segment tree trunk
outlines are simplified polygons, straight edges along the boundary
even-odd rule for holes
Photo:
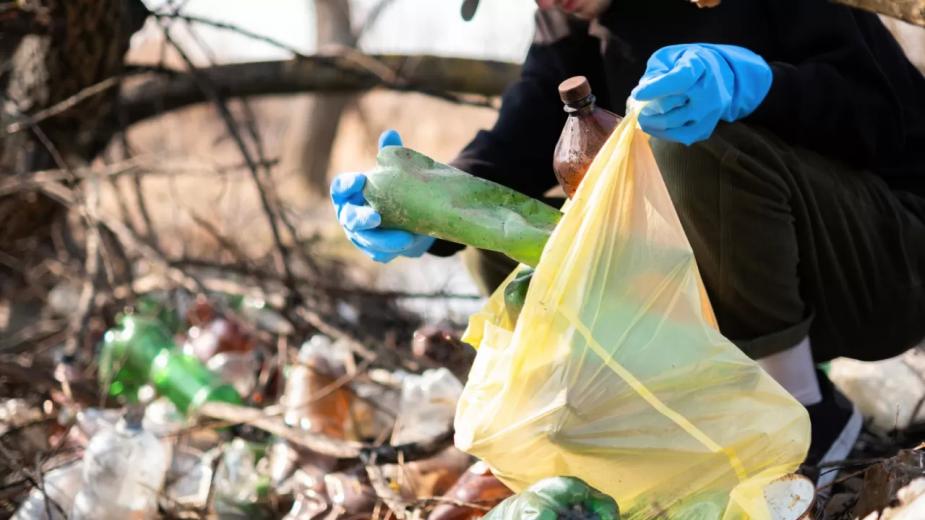
[[[148,12],[139,0],[34,0],[18,2],[22,14],[47,20],[44,30],[13,38],[4,33],[0,57],[8,68],[1,86],[5,110],[0,118],[0,176],[18,175],[53,167],[75,167],[93,158],[111,135],[97,130],[107,125],[112,113],[117,91],[112,89],[94,96],[48,120],[12,133],[5,131],[8,124],[66,99],[101,80],[120,73],[130,37],[143,23]],[[48,243],[51,224],[64,214],[60,205],[41,195],[31,193],[0,196],[0,255],[7,259],[16,259],[24,266],[30,265],[34,255]],[[9,261],[0,264],[0,291],[20,275]]]
[[[282,166],[285,171],[296,171],[303,177],[310,192],[323,197],[327,192],[327,176],[330,165],[331,152],[337,135],[340,120],[346,108],[355,98],[355,94],[317,94],[299,107],[291,124],[289,136],[283,151]],[[333,47],[355,47],[356,41],[351,25],[349,0],[314,0],[317,50],[321,52]]]

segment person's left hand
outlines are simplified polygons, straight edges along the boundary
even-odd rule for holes
[[[670,45],[656,51],[648,61],[646,72],[631,95],[635,100],[647,102],[640,112],[639,123],[644,131],[656,137],[689,145],[710,137],[720,120],[731,122],[744,118],[756,110],[768,94],[773,80],[772,70],[765,60],[750,50],[738,46],[706,44]]]

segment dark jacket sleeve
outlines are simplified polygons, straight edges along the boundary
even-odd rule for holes
[[[536,35],[525,60],[519,80],[509,87],[503,97],[498,118],[492,130],[481,130],[451,164],[467,173],[496,182],[538,199],[556,184],[552,163],[554,150],[566,118],[557,91],[558,83],[576,74],[587,76],[595,92],[606,92],[600,54],[600,41],[588,34],[588,23],[566,18],[562,13],[538,11]],[[449,256],[464,246],[438,240],[429,252],[441,256]]]
[[[773,69],[773,85],[764,103],[746,120],[761,124],[799,145],[846,159],[860,166],[876,168],[884,159],[899,154],[904,148],[907,135],[903,101],[911,84],[910,77],[898,77],[885,71],[910,70],[911,66],[896,42],[876,16],[824,0],[768,0],[769,23],[774,29],[779,44],[774,56],[765,56]]]

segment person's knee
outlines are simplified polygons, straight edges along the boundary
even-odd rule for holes
[[[710,139],[689,146],[655,138],[650,140],[652,150],[669,193],[682,220],[701,217],[706,213],[719,211],[719,201],[734,193],[745,199],[768,199],[781,200],[785,198],[790,170],[781,152],[781,144],[760,130],[741,123],[719,125]],[[723,203],[735,205],[727,201]]]

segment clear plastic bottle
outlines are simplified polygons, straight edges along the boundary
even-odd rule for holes
[[[44,492],[40,489],[34,488],[12,517],[13,520],[64,520],[72,505],[81,483],[82,461],[76,461],[47,472],[43,480]],[[46,509],[46,493],[47,495],[47,503],[52,504],[50,511]]]
[[[596,98],[592,93],[588,80],[582,76],[577,76],[568,79],[561,83],[558,90],[566,111],[569,115],[555,150],[553,165],[558,181],[570,199],[573,196],[593,160],[622,118],[615,114],[595,105]]]
[[[114,429],[104,429],[93,438],[85,451],[82,488],[75,498],[70,518],[74,520],[92,519],[97,520],[119,520],[129,518],[154,518],[157,512],[157,498],[165,479],[168,463],[162,444],[154,435],[142,429],[139,414],[129,413]]]
[[[220,518],[230,518],[247,517],[248,507],[258,501],[258,488],[260,484],[260,477],[256,468],[256,457],[246,441],[236,438],[230,443],[226,445],[214,481],[215,500],[214,507]]]
[[[446,368],[426,370],[422,375],[408,375],[403,378],[399,414],[391,441],[394,445],[431,440],[449,431],[453,421],[457,402],[464,387],[457,378]]]

